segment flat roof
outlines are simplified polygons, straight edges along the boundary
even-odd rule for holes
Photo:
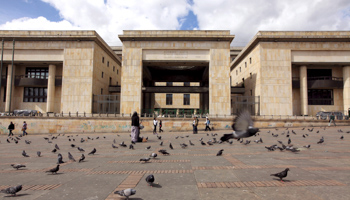
[[[350,42],[350,31],[259,31],[234,60],[231,62],[230,67],[231,71],[247,54],[249,54],[252,49],[260,42]]]
[[[122,42],[127,41],[227,41],[231,43],[235,36],[230,34],[230,30],[159,30],[124,30],[122,35],[117,35]]]

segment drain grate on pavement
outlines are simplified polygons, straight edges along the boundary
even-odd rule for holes
[[[285,182],[282,182],[278,180],[273,180],[275,181],[246,181],[240,182],[242,181],[236,182],[201,182],[197,183],[197,187],[200,188],[231,188],[252,187],[280,187],[299,186],[346,186],[346,184],[344,184],[338,181],[334,180],[304,180],[290,181],[286,180]]]

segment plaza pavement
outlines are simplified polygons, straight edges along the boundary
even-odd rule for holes
[[[20,184],[24,186],[16,198],[0,192],[0,199],[50,200],[69,199],[79,200],[112,199],[125,199],[113,193],[114,191],[132,187],[138,192],[129,199],[207,199],[304,199],[350,199],[350,134],[345,132],[350,131],[350,127],[314,127],[313,132],[299,128],[262,129],[259,136],[250,138],[252,144],[244,145],[236,141],[231,145],[227,143],[202,146],[198,140],[203,137],[205,142],[212,138],[211,133],[218,133],[217,139],[229,130],[205,132],[200,129],[199,134],[194,135],[189,132],[175,132],[161,133],[163,146],[159,145],[160,141],[151,133],[141,133],[150,140],[146,143],[136,143],[134,151],[118,146],[123,140],[128,146],[130,142],[130,135],[125,133],[67,134],[59,136],[50,143],[43,139],[46,135],[31,135],[22,137],[17,145],[12,141],[7,143],[5,134],[0,136],[0,189]],[[288,139],[285,134],[292,130],[296,131],[296,136],[290,132],[290,137],[295,147],[300,147],[300,153],[274,151],[270,152],[263,147],[278,144],[278,139],[287,144]],[[71,148],[71,143],[85,150],[85,163],[69,162],[67,153],[70,152],[77,161],[82,154],[75,148]],[[61,167],[57,175],[52,175],[44,171],[56,166],[58,152],[62,154],[64,163]],[[280,182],[277,178],[269,175],[281,171],[288,167],[290,171],[284,182]],[[153,159],[148,163],[141,163],[138,159],[146,157],[153,152],[157,152],[157,159]],[[156,184],[152,187],[148,186],[145,179],[148,174],[154,174]],[[14,169],[9,165],[14,163],[25,164],[26,168],[18,170]],[[188,144],[190,139],[195,145],[182,149],[179,144],[184,142]],[[160,155],[158,149],[165,149],[171,154],[168,156]],[[61,149],[56,153],[52,153],[56,143]],[[323,135],[325,139],[324,144],[316,144]],[[112,145],[114,138],[117,143],[118,149],[113,149]],[[94,148],[98,149],[95,155],[87,155]],[[21,154],[24,149],[31,157],[23,157]],[[215,155],[221,149],[225,149],[221,157]],[[261,138],[263,143],[256,144],[253,140]],[[67,136],[72,136],[76,141],[69,142]],[[42,151],[42,157],[35,156],[37,151]],[[170,151],[169,145],[170,141],[175,149]],[[302,147],[311,143],[310,150]],[[80,139],[94,138],[81,143]],[[24,139],[30,140],[32,144],[25,144]],[[272,133],[280,135],[272,138]],[[302,134],[310,134],[305,139]],[[146,146],[151,146],[151,150],[146,150]],[[339,139],[343,134],[344,140]],[[340,128],[344,132],[337,132]]]

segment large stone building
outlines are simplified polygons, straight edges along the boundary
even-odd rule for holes
[[[44,113],[49,112],[112,113],[129,114],[135,111],[142,113],[170,113],[180,115],[186,113],[208,113],[214,116],[235,114],[242,109],[248,109],[255,115],[314,115],[319,111],[347,111],[350,107],[350,31],[318,32],[276,32],[266,31],[258,32],[246,47],[229,47],[234,37],[229,31],[125,31],[118,37],[123,42],[123,47],[108,46],[95,31],[0,31],[0,38],[4,41],[1,49],[3,53],[2,68],[0,112],[7,112],[19,109],[33,109]]]

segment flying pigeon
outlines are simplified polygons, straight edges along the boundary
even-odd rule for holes
[[[129,196],[131,196],[135,194],[136,194],[136,190],[131,188],[129,188],[127,189],[113,192],[115,193],[113,194],[117,194],[121,196],[125,196],[127,200],[129,199]]]
[[[16,196],[16,192],[17,193],[22,190],[22,185],[17,185],[19,186],[10,187],[6,189],[4,189],[0,191],[1,193],[10,194],[13,196]]]
[[[289,168],[287,168],[283,171],[275,174],[271,174],[270,176],[275,176],[279,178],[280,178],[280,179],[283,183],[283,180],[282,179],[286,177],[289,170]]]
[[[146,180],[146,181],[149,185],[150,186],[152,187],[152,185],[155,180],[154,175],[148,175],[145,180]]]
[[[46,172],[46,173],[50,173],[54,174],[55,173],[56,175],[59,170],[59,166],[61,165],[57,165],[56,167],[51,169],[47,171]]]
[[[29,157],[29,155],[24,151],[26,150],[23,150],[22,155],[25,157]]]
[[[85,160],[85,157],[83,153],[80,159],[79,158],[79,163]]]
[[[223,149],[219,150],[219,152],[215,155],[217,156],[221,156],[224,150]]]
[[[76,161],[70,152],[68,152],[68,156],[69,160],[74,161],[72,162],[76,162]]]
[[[234,129],[233,133],[229,134],[224,134],[221,138],[220,140],[224,142],[224,141],[228,141],[230,139],[237,139],[250,137],[256,134],[259,130],[258,128],[254,128],[253,125],[253,121],[251,118],[249,111],[246,110],[242,112],[235,118],[234,124],[232,125],[233,131]]]
[[[18,170],[19,168],[23,168],[27,166],[20,164],[11,164],[11,165],[13,168]]]
[[[92,155],[90,154],[94,155],[96,153],[96,149],[95,148],[87,155]]]

